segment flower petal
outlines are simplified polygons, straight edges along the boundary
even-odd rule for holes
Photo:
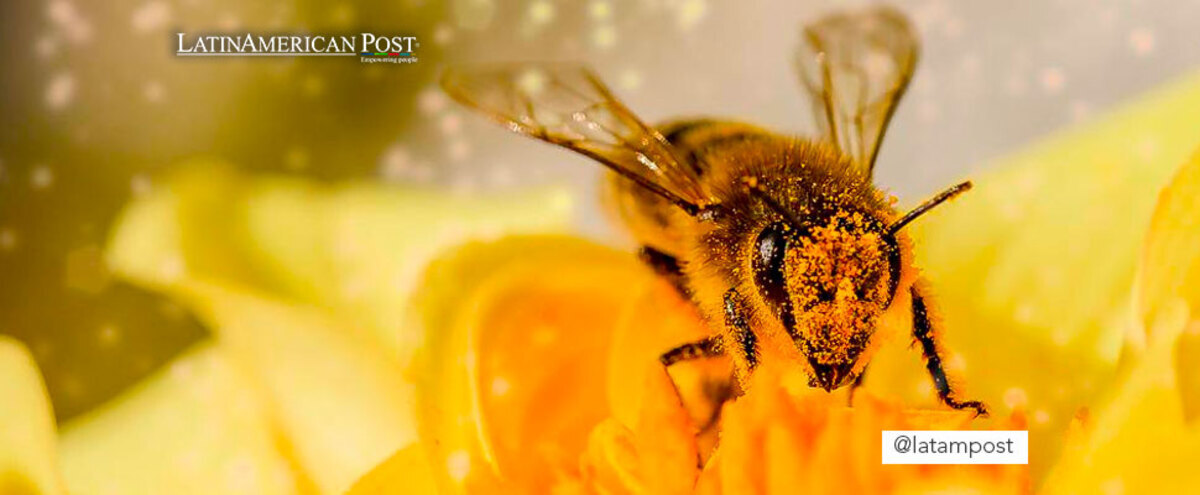
[[[437,192],[366,184],[320,185],[307,181],[278,177],[248,177],[220,164],[199,162],[180,169],[152,194],[131,204],[116,224],[106,257],[118,275],[183,300],[213,326],[220,342],[266,392],[300,463],[323,493],[337,493],[372,466],[415,438],[412,386],[404,372],[423,337],[406,304],[427,261],[442,248],[471,239],[516,232],[553,230],[566,225],[571,203],[559,189],[493,198],[461,198]]]
[[[1200,480],[1188,466],[1200,452],[1200,428],[1188,421],[1196,415],[1200,394],[1197,373],[1200,321],[1195,321],[1200,285],[1200,238],[1196,231],[1200,226],[1200,157],[1193,156],[1178,172],[1159,197],[1144,244],[1137,288],[1138,327],[1130,335],[1129,369],[1122,376],[1112,397],[1080,428],[1075,429],[1061,461],[1048,478],[1045,487],[1048,493],[1071,493],[1118,490],[1137,493],[1171,493],[1194,487]],[[1153,461],[1141,454],[1153,451]]]
[[[805,493],[811,494],[868,493],[928,493],[940,490],[951,493],[969,489],[976,493],[1026,493],[1029,488],[1028,468],[1024,466],[921,466],[881,465],[879,438],[883,430],[967,429],[973,426],[971,413],[954,411],[914,411],[867,396],[855,396],[855,407],[844,406],[843,397],[808,387],[806,379],[799,371],[764,364],[756,371],[747,394],[725,407],[721,440],[717,452],[701,473],[700,488],[706,493],[748,494]]]
[[[675,380],[660,366],[645,369],[641,387],[626,385],[629,389],[643,389],[637,418],[632,429],[613,417],[605,420],[592,430],[587,449],[582,455],[580,474],[560,483],[558,487],[569,486],[585,491],[605,493],[652,494],[693,494],[699,472],[698,463],[700,456],[697,439],[698,432],[688,410],[681,401]]]
[[[1200,152],[1181,166],[1175,176],[1160,194],[1144,243],[1140,270],[1138,302],[1139,316],[1148,331],[1156,328],[1157,313],[1172,304],[1181,303],[1193,314],[1200,314]]]
[[[48,395],[37,367],[27,349],[20,342],[0,334],[0,405],[0,456],[0,493],[16,495],[56,495],[65,493],[58,470],[55,425]]]
[[[1200,315],[1200,151],[1180,168],[1171,182],[1161,193],[1144,243],[1138,283],[1138,317],[1146,333],[1131,332],[1130,339],[1131,355],[1137,355],[1148,340],[1165,339],[1176,341],[1175,356],[1177,380],[1185,415],[1190,419],[1200,415],[1200,364],[1200,332],[1183,332],[1185,320]]]
[[[396,332],[408,322],[403,303],[410,297],[427,262],[443,249],[471,239],[492,238],[511,233],[555,232],[567,229],[572,209],[571,199],[562,189],[548,188],[491,196],[458,196],[434,190],[363,183],[323,184],[295,178],[243,175],[220,162],[198,161],[179,167],[151,194],[130,204],[115,225],[106,257],[116,272],[142,285],[157,287],[176,285],[198,276],[211,282],[251,288],[280,299],[328,307],[337,318],[350,321],[403,360],[410,357],[421,337],[410,332]]]
[[[1068,347],[1087,357],[1115,361],[1122,340],[1108,322],[1119,316],[1126,300],[1143,239],[1159,191],[1196,147],[1195,129],[1200,126],[1200,75],[1194,75],[1145,95],[1079,128],[1068,130],[988,167],[992,172],[976,177],[976,189],[921,220],[916,250],[923,267],[941,296],[948,324],[959,322],[972,330],[955,332],[964,345],[979,339],[992,346],[996,333],[975,328],[983,324],[1006,335],[1021,335],[1053,347]],[[967,319],[967,311],[984,317]]]
[[[493,243],[465,245],[431,264],[414,306],[419,312],[424,335],[429,336],[416,367],[422,436],[434,465],[463,468],[438,470],[446,488],[507,486],[517,490],[550,486],[558,475],[575,473],[593,427],[609,415],[605,392],[607,353],[620,310],[639,288],[654,281],[653,275],[629,255],[574,238],[548,236],[510,237]]]
[[[1193,321],[1177,339],[1175,350],[1175,369],[1178,392],[1179,393],[1184,416],[1188,422],[1195,422],[1200,416],[1200,326]]]
[[[279,440],[276,424],[271,420],[272,411],[251,380],[212,343],[204,343],[184,353],[162,369],[103,406],[73,420],[64,427],[61,440],[63,474],[71,493],[99,495],[206,494],[299,494],[309,484],[295,469],[291,454]]]
[[[321,493],[341,493],[366,471],[416,439],[412,384],[405,379],[401,363],[376,349],[374,342],[340,322],[315,309],[270,299],[262,295],[196,280],[176,294],[212,328],[222,349],[247,372],[274,406],[276,420],[294,450],[299,465],[308,473]]]
[[[691,493],[699,473],[698,462],[700,458],[696,438],[698,431],[682,402],[672,377],[661,367],[648,373],[645,389],[646,398],[634,433],[638,454],[642,460],[641,469],[649,494],[686,494]]]
[[[1043,489],[1047,493],[1186,493],[1200,486],[1200,472],[1193,468],[1195,460],[1200,454],[1200,427],[1186,422],[1176,384],[1175,367],[1172,357],[1174,341],[1166,338],[1153,340],[1142,356],[1121,378],[1113,396],[1095,413],[1077,422],[1061,458],[1047,477]],[[1200,321],[1191,325],[1200,328]]]
[[[429,494],[438,493],[432,467],[425,454],[425,450],[420,444],[414,444],[402,449],[361,478],[347,491],[345,495],[387,495],[397,493],[398,488],[403,487],[406,493],[421,494]]]
[[[636,439],[630,429],[614,419],[609,418],[597,425],[590,435],[587,449],[581,457],[581,471],[578,479],[570,479],[560,482],[556,489],[566,485],[579,492],[595,492],[617,494],[634,494],[647,493],[646,487],[641,478],[640,457],[637,452]]]
[[[647,377],[656,375],[662,368],[659,358],[663,353],[682,344],[696,341],[715,334],[701,317],[692,303],[680,297],[678,290],[666,281],[661,280],[654,283],[645,284],[639,294],[632,291],[630,303],[624,306],[617,322],[608,359],[607,397],[614,417],[627,426],[634,427],[643,413],[643,400],[648,393],[659,393],[644,386],[635,386],[647,383]],[[684,398],[684,402],[696,409],[693,419],[697,424],[707,421],[713,411],[699,407],[712,401],[705,396],[705,388],[729,381],[731,365],[728,359],[709,359],[678,363],[671,367],[670,373]]]

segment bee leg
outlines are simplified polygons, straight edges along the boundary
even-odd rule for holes
[[[725,324],[728,330],[733,336],[740,348],[735,350],[739,353],[739,357],[744,360],[747,370],[753,370],[758,363],[757,336],[750,327],[745,314],[745,302],[736,288],[731,288],[724,295]]]
[[[913,323],[913,337],[921,344],[922,353],[926,361],[926,367],[933,380],[936,390],[941,401],[948,406],[955,409],[974,409],[978,415],[987,415],[986,406],[980,401],[960,401],[955,398],[942,365],[942,361],[934,334],[933,324],[929,315],[928,307],[925,299],[917,288],[911,287]]]
[[[736,289],[730,289],[724,294],[726,327],[735,335],[735,340],[741,346],[739,350],[751,369],[757,364],[757,357],[756,336],[751,329],[744,315],[742,298]],[[699,341],[686,343],[667,351],[660,356],[660,361],[666,368],[678,362],[702,358],[715,357],[725,354],[724,344],[721,336],[711,336]]]
[[[686,283],[686,278],[676,257],[649,246],[643,246],[638,253],[639,259],[648,265],[659,275],[667,279],[685,299],[691,300],[691,292]]]
[[[682,344],[663,353],[658,359],[670,378],[669,368],[673,365],[682,362],[705,358],[717,357],[723,355],[723,346],[720,336],[712,336],[701,340]],[[714,406],[706,421],[697,431],[698,438],[704,435],[717,425],[723,404],[731,395],[732,386],[728,385],[705,383],[704,388],[705,396],[713,401]],[[687,410],[678,384],[671,377],[670,381],[676,396]],[[702,466],[705,459],[703,452],[698,452],[697,463],[698,467]]]
[[[664,367],[668,367],[679,362],[703,358],[717,357],[723,355],[723,350],[721,341],[719,336],[713,336],[698,341],[690,342],[680,345],[665,352],[658,358]]]

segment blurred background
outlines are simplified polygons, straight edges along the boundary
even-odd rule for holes
[[[591,198],[600,169],[582,158],[510,135],[453,105],[435,87],[436,75],[443,64],[462,61],[569,60],[592,64],[634,111],[651,122],[675,116],[723,115],[799,134],[813,128],[790,61],[800,25],[826,11],[864,2],[828,1],[585,0],[323,1],[143,0],[20,0],[0,2],[0,331],[29,345],[43,371],[60,421],[116,394],[205,334],[187,312],[157,296],[111,280],[100,259],[110,223],[129,199],[153,190],[158,176],[191,157],[217,157],[243,168],[331,180],[361,180],[427,184],[462,194],[534,184],[565,183]],[[909,95],[898,111],[880,157],[877,180],[908,204],[969,173],[992,157],[1200,66],[1200,1],[1160,0],[999,2],[895,1],[917,24],[923,44],[922,59]],[[175,32],[370,32],[415,34],[420,40],[417,64],[363,64],[342,58],[175,58]],[[621,243],[592,202],[585,201],[577,223],[586,235]]]

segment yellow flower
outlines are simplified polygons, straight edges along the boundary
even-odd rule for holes
[[[716,453],[716,462],[705,467],[697,491],[728,494],[755,493],[775,494],[796,493],[830,494],[849,493],[1025,493],[1030,485],[1027,466],[949,465],[881,465],[880,439],[882,430],[952,430],[973,429],[972,413],[943,410],[917,410],[869,397],[856,397],[854,407],[809,388],[802,377],[783,375],[780,386],[772,386],[778,377],[756,377],[758,388],[727,408],[722,423],[721,442]],[[991,425],[1000,429],[1015,430],[1024,429],[1020,415]]]
[[[471,493],[527,493],[551,490],[560,493],[691,493],[694,487],[706,493],[792,493],[801,486],[815,493],[871,492],[891,488],[983,486],[996,493],[1021,493],[1029,486],[1026,467],[881,466],[879,436],[883,429],[960,429],[972,426],[972,413],[914,409],[861,394],[849,408],[846,396],[811,389],[796,369],[765,367],[757,372],[748,393],[725,407],[719,421],[720,439],[712,458],[703,463],[716,438],[699,430],[714,416],[706,396],[716,384],[728,383],[728,361],[680,364],[667,375],[655,358],[665,349],[708,332],[692,307],[630,255],[565,236],[511,237],[494,243],[469,245],[431,264],[425,286],[434,289],[417,297],[417,307],[425,308],[423,332],[433,337],[417,368],[421,447],[406,449],[363,480],[352,493],[387,493],[421,473],[444,491]],[[1020,415],[991,426],[1020,427]]]
[[[0,494],[31,484],[41,494],[339,494],[375,465],[416,438],[411,381],[405,373],[419,335],[397,332],[409,316],[402,308],[425,261],[449,244],[512,233],[564,230],[570,211],[570,198],[556,188],[477,199],[363,182],[325,186],[298,179],[246,176],[218,163],[200,162],[182,168],[162,181],[154,193],[131,204],[114,227],[107,255],[110,267],[127,281],[160,292],[204,321],[212,336],[110,402],[64,424],[57,435],[38,372],[19,343],[0,341]]]
[[[1061,462],[1052,469],[1045,485],[1048,493],[1077,493],[1083,490],[1134,493],[1183,493],[1200,488],[1200,474],[1192,467],[1195,456],[1200,454],[1200,425],[1195,420],[1200,391],[1197,387],[1200,370],[1200,268],[1200,156],[1198,152],[1177,173],[1168,186],[1160,194],[1143,247],[1134,306],[1137,323],[1133,325],[1124,365],[1104,408],[1074,423]]]
[[[591,244],[564,238],[526,238],[468,246],[432,263],[415,306],[423,313],[421,331],[430,338],[417,371],[421,447],[409,447],[360,481],[351,494],[387,493],[422,472],[422,482],[448,493],[794,493],[798,492],[957,493],[1167,493],[1200,489],[1200,476],[1186,467],[1200,450],[1200,431],[1192,421],[1200,387],[1200,320],[1191,313],[1200,297],[1200,158],[1192,158],[1200,102],[1194,78],[1148,97],[1092,125],[1061,135],[995,166],[995,172],[977,178],[978,191],[929,218],[916,234],[917,251],[945,314],[952,368],[965,394],[992,403],[995,417],[980,420],[938,408],[916,353],[897,342],[873,361],[866,388],[849,408],[844,399],[807,388],[786,369],[763,369],[745,395],[726,405],[718,421],[719,442],[701,428],[711,417],[696,408],[719,377],[720,362],[663,373],[654,358],[661,351],[706,332],[692,310],[627,256],[622,259]],[[880,429],[1029,428],[1031,439],[1030,466],[880,466]]]
[[[213,336],[113,401],[56,430],[38,372],[19,343],[0,341],[0,493],[343,493],[447,492],[770,493],[799,491],[1162,493],[1194,491],[1200,480],[1190,465],[1200,451],[1195,417],[1200,397],[1200,325],[1197,321],[1197,161],[1178,167],[1197,146],[1194,129],[1200,128],[1200,78],[1193,77],[994,165],[976,179],[977,190],[919,224],[916,253],[944,315],[950,367],[964,395],[988,401],[994,416],[977,420],[938,406],[917,354],[900,341],[883,346],[851,408],[846,397],[808,389],[786,368],[765,367],[747,394],[728,404],[714,424],[711,405],[728,366],[720,360],[679,365],[666,377],[655,360],[661,350],[708,332],[692,309],[626,253],[566,236],[526,235],[459,246],[464,241],[566,231],[571,201],[555,190],[480,199],[366,184],[320,185],[297,179],[243,176],[209,163],[186,168],[153,193],[132,203],[114,230],[107,257],[117,276],[181,303],[205,322]],[[1030,467],[921,467],[878,464],[879,428],[1029,428],[1031,438]]]

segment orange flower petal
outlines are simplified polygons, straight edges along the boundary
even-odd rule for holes
[[[720,469],[721,463],[721,451],[715,451],[712,455],[702,469],[696,483],[695,492],[696,495],[720,495],[722,488],[721,484],[723,479]]]
[[[607,493],[645,493],[645,488],[640,479],[639,457],[637,451],[636,441],[632,432],[614,419],[609,419],[600,423],[592,432],[587,449],[581,459],[581,470],[579,478],[564,482],[559,486],[573,486],[579,491],[589,491]]]
[[[489,245],[469,245],[431,265],[425,286],[432,289],[417,306],[424,310],[425,334],[430,338],[421,354],[418,375],[419,423],[434,466],[449,466],[441,475],[448,487],[465,487],[469,491],[491,489],[530,490],[550,486],[564,475],[575,475],[593,427],[610,415],[605,392],[608,351],[618,315],[638,288],[654,281],[653,275],[629,255],[577,239],[551,236],[508,238]]]
[[[757,371],[747,394],[726,407],[720,447],[701,475],[700,486],[707,493],[758,494],[804,493],[809,494],[872,493],[925,493],[938,490],[952,491],[969,488],[978,493],[1025,493],[1030,489],[1027,466],[897,466],[880,464],[880,434],[884,429],[960,429],[971,426],[971,413],[951,411],[913,411],[867,397],[856,397],[856,405],[850,408],[839,402],[844,398],[804,386],[798,371],[766,366]]]
[[[629,390],[641,389],[637,395],[642,398],[634,428],[629,428],[614,417],[601,423],[593,430],[587,450],[582,457],[580,478],[565,483],[583,489],[603,493],[657,494],[693,494],[695,481],[699,473],[698,462],[697,432],[688,410],[683,406],[674,381],[660,365],[648,368],[641,387],[627,386]]]
[[[699,470],[698,466],[699,456],[696,439],[697,431],[681,401],[674,383],[663,368],[649,374],[645,388],[647,399],[643,401],[643,408],[635,431],[637,448],[642,460],[643,475],[650,493],[659,494],[686,494],[692,492]]]
[[[661,372],[659,358],[663,353],[682,344],[699,340],[711,335],[711,331],[690,302],[681,298],[677,290],[667,282],[660,280],[644,287],[623,310],[616,327],[609,353],[607,386],[609,403],[615,418],[630,427],[636,425],[643,408],[643,401],[647,393],[653,393],[650,387],[642,387],[648,376]],[[705,421],[712,411],[704,395],[704,387],[716,381],[727,382],[731,372],[731,365],[727,359],[711,359],[675,364],[671,369],[671,375],[689,408],[694,410],[693,420]]]

